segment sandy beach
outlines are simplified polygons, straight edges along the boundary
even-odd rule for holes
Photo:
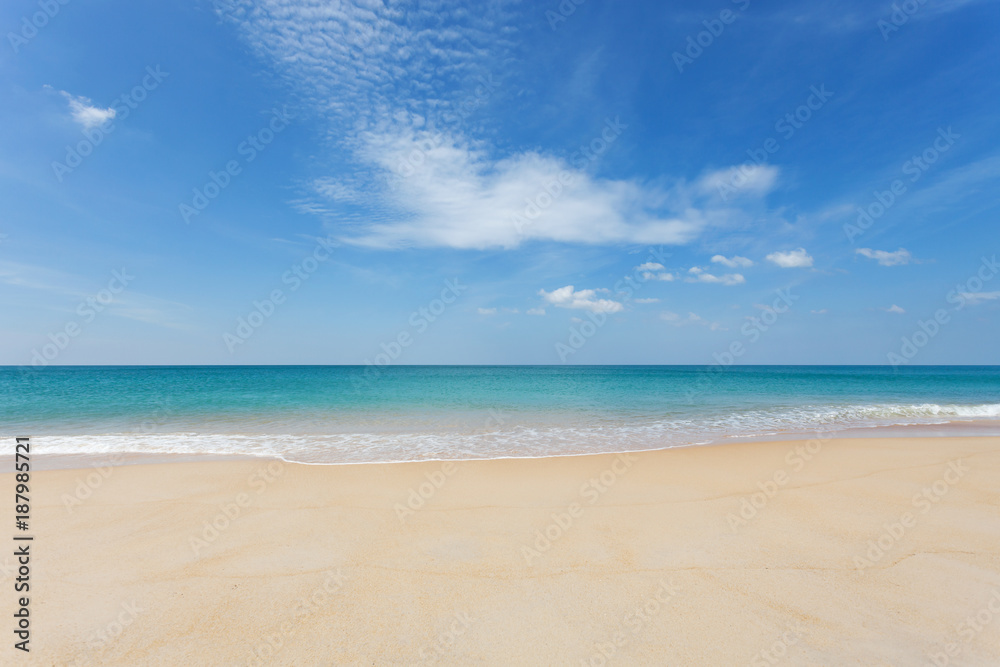
[[[532,665],[674,664],[681,665],[1000,665],[1000,437],[789,441],[686,448],[633,454],[468,462],[309,466],[262,460],[187,462],[34,472],[33,476],[32,651],[19,664]],[[6,588],[16,576],[10,552],[0,561]],[[6,495],[13,496],[13,474],[2,475]],[[14,600],[2,597],[9,624]]]

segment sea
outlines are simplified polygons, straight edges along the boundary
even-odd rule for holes
[[[313,464],[536,457],[644,450],[758,440],[845,437],[882,437],[960,435],[1000,435],[1000,366],[487,366],[368,366],[100,366],[0,367],[0,437],[31,436],[35,455],[227,455],[272,457]]]

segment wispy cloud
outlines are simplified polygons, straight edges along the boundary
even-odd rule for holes
[[[889,266],[904,265],[914,261],[910,252],[902,248],[894,252],[875,250],[868,248],[857,248],[855,253],[867,258],[876,260],[881,266]]]
[[[307,0],[241,0],[225,15],[259,55],[271,61],[304,100],[327,119],[339,152],[351,160],[351,178],[318,177],[305,197],[295,202],[299,210],[322,216],[348,243],[375,248],[442,247],[469,249],[514,248],[533,240],[583,244],[685,244],[711,226],[747,222],[747,213],[722,201],[716,186],[731,170],[712,171],[694,182],[678,180],[669,185],[651,184],[640,179],[599,177],[578,161],[531,150],[500,150],[475,135],[465,118],[470,111],[486,107],[504,84],[493,78],[504,59],[519,48],[511,39],[511,15],[522,10],[517,2],[503,0],[467,5],[447,0],[423,7],[401,7],[366,1],[320,3]],[[761,167],[741,188],[741,197],[758,201],[775,186],[777,168]],[[365,210],[349,226],[338,212],[347,203]],[[557,195],[551,186],[561,181]]]
[[[996,300],[1000,299],[1000,291],[996,291],[992,292],[976,292],[972,293],[964,292],[959,294],[965,301],[971,305],[977,305],[983,302],[988,301]]]
[[[720,264],[729,268],[747,268],[753,266],[753,261],[745,257],[735,256],[728,258],[722,255],[716,255],[711,258],[711,262]]]
[[[114,118],[117,112],[112,108],[101,108],[93,105],[91,99],[81,96],[75,96],[65,91],[59,91],[68,101],[70,113],[74,121],[81,125],[84,129],[88,129],[99,126]]]
[[[728,329],[719,322],[710,322],[693,312],[689,312],[686,316],[682,316],[674,312],[668,311],[663,311],[660,315],[660,319],[670,323],[675,326],[699,325],[708,327],[711,331],[724,330]]]
[[[685,278],[685,282],[691,283],[696,282],[715,284],[719,284],[731,286],[740,285],[746,282],[743,274],[726,274],[719,276],[709,273],[699,267],[693,267],[688,270],[689,275]]]

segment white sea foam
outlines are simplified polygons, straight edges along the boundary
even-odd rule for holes
[[[785,407],[682,419],[657,419],[649,416],[611,421],[604,419],[589,424],[579,419],[526,424],[526,418],[511,417],[503,426],[491,430],[466,428],[437,429],[424,423],[409,432],[405,430],[283,434],[194,431],[150,433],[113,433],[89,435],[39,435],[34,438],[38,453],[104,455],[119,453],[245,455],[280,458],[307,463],[366,462],[482,458],[533,457],[650,449],[720,442],[741,438],[787,437],[868,427],[921,425],[996,420],[1000,430],[1000,404],[962,405],[927,404],[899,404]]]

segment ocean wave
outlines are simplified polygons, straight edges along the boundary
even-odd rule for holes
[[[282,434],[264,433],[172,432],[168,433],[114,433],[87,435],[39,435],[34,438],[38,453],[61,454],[110,455],[119,453],[243,455],[278,458],[305,463],[356,463],[448,459],[470,459],[549,456],[666,448],[753,438],[804,436],[860,428],[1000,420],[1000,404],[960,405],[919,404],[831,405],[801,406],[725,413],[678,419],[660,419],[649,416],[590,423],[572,423],[518,424],[516,417],[494,429],[463,429],[378,432]]]

